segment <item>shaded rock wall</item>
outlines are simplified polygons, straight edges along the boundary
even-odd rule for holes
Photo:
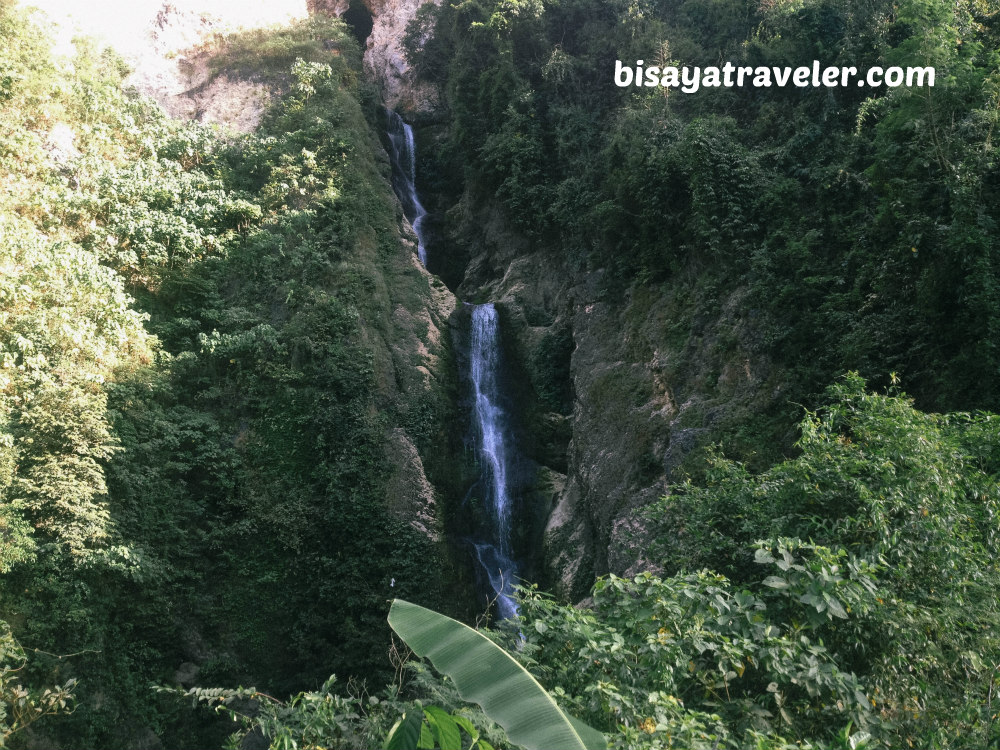
[[[523,375],[520,398],[529,439],[524,451],[539,464],[537,489],[532,501],[545,519],[538,559],[539,581],[564,597],[577,601],[586,596],[595,576],[610,573],[629,575],[656,566],[646,558],[646,540],[642,509],[666,493],[671,482],[679,480],[677,469],[693,449],[752,412],[761,411],[781,396],[779,373],[756,350],[752,322],[742,319],[740,294],[714,301],[711,289],[700,289],[698,277],[677,278],[659,288],[636,286],[622,293],[609,294],[601,273],[573,267],[561,255],[536,248],[513,232],[490,200],[467,193],[456,210],[455,243],[466,243],[472,253],[459,296],[496,300],[511,340],[511,353]],[[572,395],[569,409],[555,409],[546,394],[553,372],[561,372]],[[551,337],[569,329],[571,340],[568,368],[552,367]]]

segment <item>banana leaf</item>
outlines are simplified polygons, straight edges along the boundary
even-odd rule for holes
[[[449,676],[463,699],[480,705],[485,713],[503,728],[512,742],[530,750],[606,750],[607,744],[603,735],[564,712],[542,686],[515,660],[492,641],[466,625],[428,609],[399,599],[393,601],[388,618],[389,624],[417,655],[428,658],[438,671]]]

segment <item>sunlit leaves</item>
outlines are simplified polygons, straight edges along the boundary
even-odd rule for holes
[[[976,707],[992,678],[986,662],[1000,660],[1000,616],[995,595],[1000,583],[996,527],[1000,496],[998,477],[996,415],[929,414],[918,411],[905,396],[871,393],[857,375],[849,375],[829,390],[829,406],[803,417],[798,456],[755,476],[740,465],[715,456],[705,486],[683,485],[657,511],[668,528],[680,523],[692,530],[662,540],[671,565],[706,562],[723,564],[744,582],[756,578],[758,570],[732,552],[765,536],[771,539],[756,544],[753,562],[773,568],[763,582],[769,593],[761,596],[780,621],[815,631],[829,648],[857,671],[878,703],[885,726],[875,735],[913,740],[931,728],[939,741],[982,729]],[[918,711],[905,709],[916,697],[927,706]],[[981,664],[967,657],[970,652],[985,656]]]
[[[719,738],[725,747],[742,747],[743,739],[757,732],[777,743],[785,732],[804,740],[821,738],[830,724],[870,721],[867,698],[858,680],[839,666],[834,655],[787,616],[785,607],[771,605],[767,586],[776,576],[754,590],[734,588],[725,578],[706,572],[664,579],[645,574],[632,580],[610,577],[595,586],[593,613],[560,607],[535,594],[522,605],[526,618],[536,626],[526,636],[531,648],[524,653],[569,705],[595,724],[604,721],[619,726],[612,738],[618,747],[672,747],[710,747]],[[818,590],[835,602],[836,581],[821,581]],[[813,548],[820,559],[836,559],[829,550]],[[778,544],[799,549],[789,539]],[[784,578],[781,587],[792,588]]]
[[[27,657],[21,645],[14,637],[7,622],[0,620],[0,747],[7,747],[12,736],[45,716],[70,713],[74,710],[76,703],[74,692],[77,684],[77,678],[71,678],[62,685],[33,689],[22,684],[20,672],[27,664]]]
[[[8,254],[0,263],[0,374],[7,386],[0,391],[0,411],[8,426],[7,449],[17,456],[17,468],[7,480],[6,500],[29,519],[46,540],[58,542],[78,556],[98,548],[109,537],[110,521],[102,498],[105,492],[102,464],[116,449],[106,416],[106,398],[101,386],[117,369],[149,356],[142,316],[130,308],[131,301],[115,274],[98,264],[95,256],[69,244],[48,241],[26,223],[0,219]]]

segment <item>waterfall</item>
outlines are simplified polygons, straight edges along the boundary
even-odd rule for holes
[[[418,256],[422,264],[426,267],[427,257],[423,232],[423,225],[427,212],[422,205],[417,194],[415,184],[416,157],[413,130],[395,111],[389,111],[389,128],[388,133],[391,145],[391,157],[394,167],[393,187],[403,206],[404,212],[415,232],[418,242]]]
[[[477,561],[483,569],[496,596],[499,613],[502,618],[509,618],[517,615],[512,586],[517,575],[511,548],[511,516],[512,508],[511,485],[513,461],[509,419],[501,404],[499,318],[493,303],[473,306],[471,319],[470,358],[474,425],[481,476],[479,484],[489,511],[491,539],[474,544]]]
[[[504,619],[515,617],[518,613],[512,589],[519,571],[513,557],[512,534],[513,486],[519,484],[514,474],[516,453],[509,418],[503,406],[500,372],[501,361],[498,314],[493,304],[472,305],[468,374],[472,393],[472,424],[480,475],[470,494],[479,493],[485,510],[475,533],[479,538],[471,541],[474,558],[495,597],[499,616]],[[420,261],[426,267],[427,255],[423,228],[427,213],[420,201],[415,188],[416,164],[413,130],[395,111],[388,111],[391,162],[393,167],[393,187],[416,234]]]

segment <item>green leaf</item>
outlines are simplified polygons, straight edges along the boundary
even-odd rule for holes
[[[457,724],[469,734],[473,741],[473,745],[479,738],[479,731],[468,718],[459,714],[455,714],[451,717]]]
[[[390,626],[418,655],[429,659],[434,667],[451,678],[463,699],[478,703],[487,715],[505,730],[512,743],[524,746],[528,750],[605,750],[607,744],[602,734],[570,718],[536,680],[506,652],[484,636],[465,625],[445,616],[411,603],[398,599],[393,601],[388,618]]]
[[[422,714],[417,712],[407,712],[399,719],[389,732],[383,745],[383,750],[413,750],[419,746],[423,718]]]
[[[435,736],[428,725],[422,722],[420,725],[420,735],[416,750],[435,750]]]
[[[770,553],[768,549],[758,548],[755,552],[754,559],[755,563],[762,564],[769,564],[775,562],[775,558]]]
[[[772,588],[781,589],[788,588],[789,584],[785,579],[777,576],[768,576],[763,581],[764,585]]]
[[[453,718],[444,710],[436,706],[428,706],[423,710],[434,734],[435,739],[440,750],[461,750],[461,736],[458,726]]]
[[[831,613],[835,616],[841,619],[847,619],[848,615],[841,604],[836,598],[824,593],[824,599]]]
[[[860,731],[850,737],[849,742],[852,750],[861,750],[868,745],[868,743],[871,739],[871,733],[864,731]]]

